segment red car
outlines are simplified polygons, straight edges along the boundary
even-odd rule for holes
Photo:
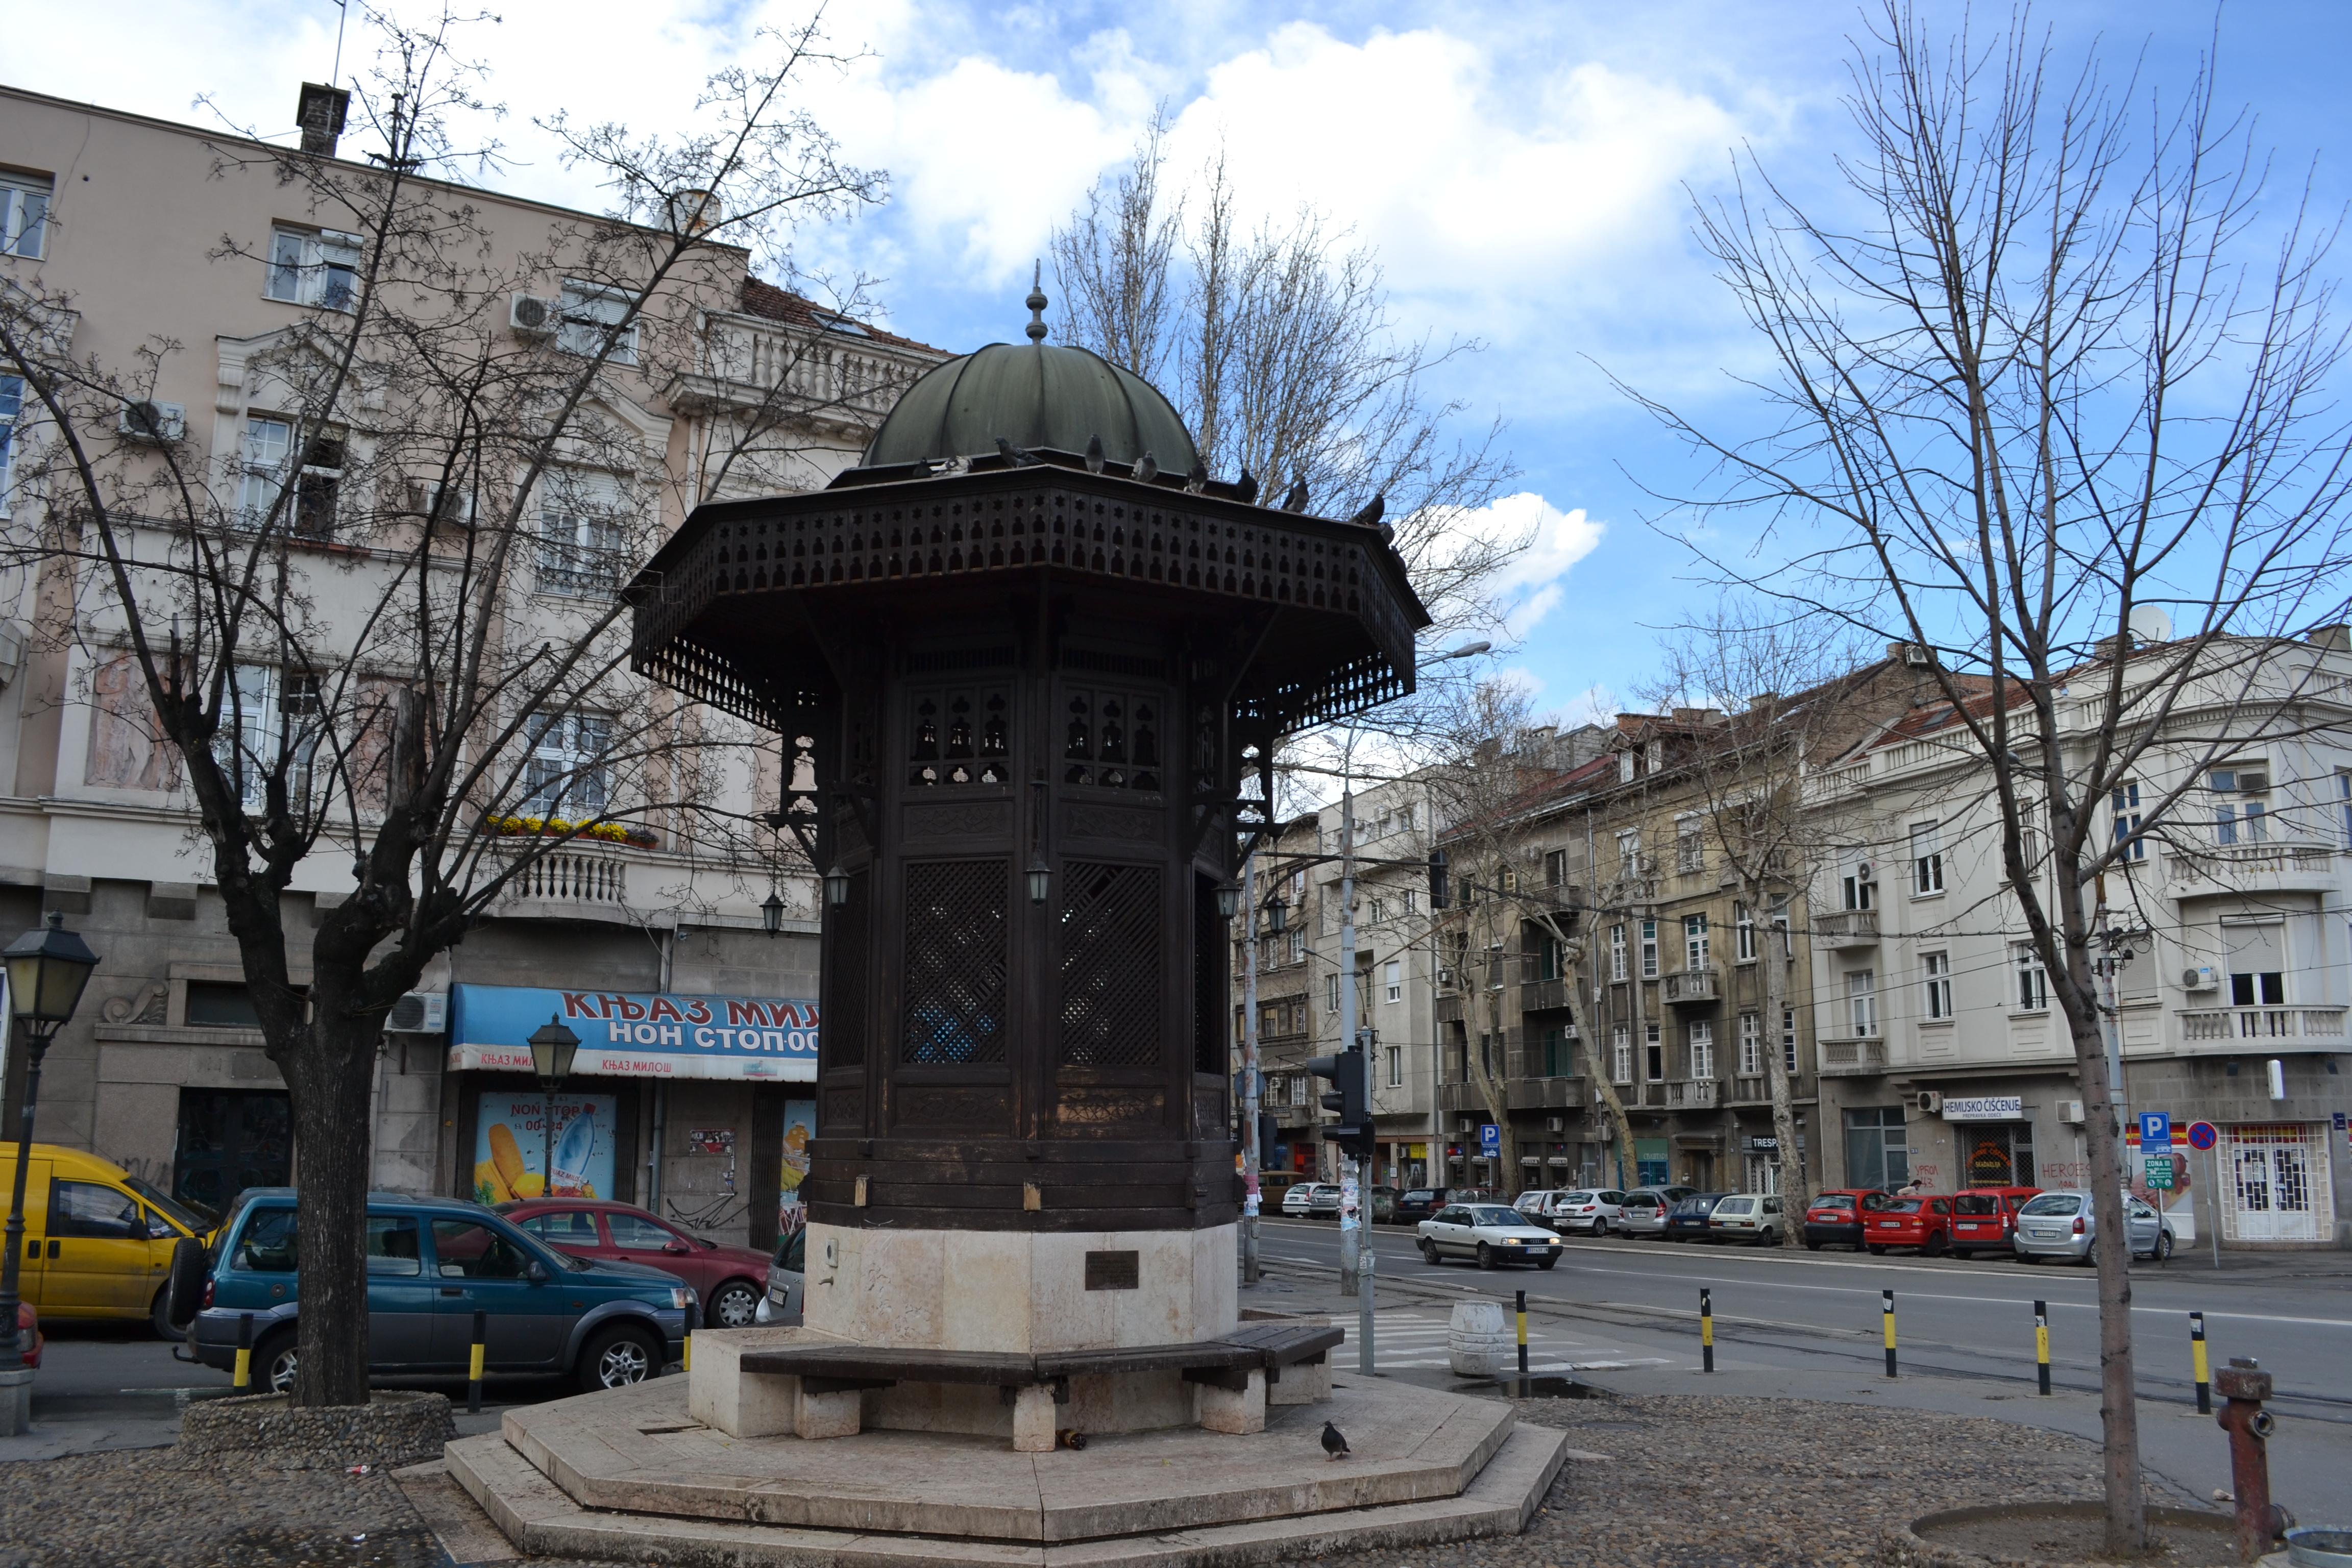
[[[1832,1189],[1817,1193],[1810,1202],[1803,1222],[1802,1238],[1807,1248],[1817,1251],[1823,1244],[1843,1244],[1859,1248],[1864,1244],[1864,1231],[1871,1217],[1890,1200],[1884,1191],[1874,1189]]]
[[[701,1302],[701,1321],[713,1327],[752,1327],[759,1303],[767,1288],[769,1255],[746,1247],[723,1245],[689,1234],[645,1209],[617,1202],[558,1198],[517,1201],[498,1206],[499,1212],[520,1227],[562,1251],[584,1258],[619,1259],[648,1265],[681,1279],[695,1289]]]
[[[38,1369],[45,1341],[38,1329],[37,1310],[31,1303],[20,1301],[17,1313],[19,1344],[24,1347],[23,1363],[27,1368]]]
[[[1956,1196],[1950,1241],[1954,1254],[1965,1259],[1979,1249],[1997,1249],[2004,1255],[2012,1253],[2016,1210],[2041,1192],[2038,1188],[2011,1186],[1966,1189]]]
[[[1953,1198],[1949,1195],[1927,1194],[1916,1196],[1892,1197],[1865,1215],[1865,1243],[1871,1255],[1883,1255],[1892,1247],[1916,1247],[1922,1256],[1937,1256],[1949,1248],[1951,1238]]]

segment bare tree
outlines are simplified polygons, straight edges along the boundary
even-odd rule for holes
[[[1726,604],[1664,641],[1659,670],[1644,695],[1659,710],[1721,709],[1721,723],[1676,752],[1682,776],[1696,791],[1706,829],[1759,931],[1756,967],[1765,1028],[1775,1031],[1788,1006],[1798,901],[1814,888],[1830,851],[1834,822],[1808,797],[1807,773],[1844,751],[1887,714],[1874,688],[1877,667],[1864,667],[1849,637],[1823,638],[1818,626],[1754,615],[1751,607]],[[1788,1054],[1777,1047],[1765,1051],[1767,1082],[1778,1150],[1783,1212],[1801,1216],[1811,1194],[1799,1137]],[[1791,1223],[1783,1233],[1784,1247],[1801,1245],[1801,1226]]]
[[[1479,1026],[1498,1049],[1493,1057],[1465,1048],[1465,1079],[1475,1088],[1500,1132],[1503,1171],[1515,1173],[1521,1167],[1508,1103],[1510,1009],[1508,988],[1521,978],[1528,936],[1554,943],[1559,979],[1568,980],[1587,955],[1589,900],[1570,880],[1553,879],[1547,867],[1542,823],[1573,798],[1559,793],[1571,759],[1561,753],[1555,727],[1538,717],[1526,691],[1507,683],[1486,680],[1448,704],[1449,723],[1426,770],[1444,825],[1437,837],[1446,851],[1451,909],[1432,916],[1451,948],[1456,991],[1464,1002],[1465,1031]],[[1578,1028],[1588,1053],[1589,1077],[1622,1149],[1633,1148],[1633,1127],[1614,1084],[1590,1054],[1600,1046],[1591,1028]],[[1562,988],[1572,1026],[1590,1021],[1572,981]]]
[[[384,48],[352,111],[381,145],[367,165],[225,136],[213,149],[217,179],[270,181],[349,244],[335,256],[253,252],[249,236],[222,240],[219,264],[266,267],[276,296],[308,307],[288,329],[235,345],[244,389],[277,417],[249,424],[241,447],[215,456],[142,413],[183,344],[152,340],[127,364],[71,355],[53,326],[75,302],[25,281],[0,299],[0,353],[26,385],[19,500],[8,552],[41,577],[48,635],[79,641],[98,672],[82,698],[145,748],[143,787],[179,789],[200,831],[271,1056],[288,1083],[302,1159],[299,1402],[339,1405],[367,1398],[364,1208],[372,1069],[386,1010],[504,896],[593,838],[643,837],[646,819],[663,821],[678,847],[731,861],[757,838],[723,804],[748,769],[748,735],[646,695],[627,668],[625,568],[744,451],[775,462],[781,404],[708,426],[734,448],[698,466],[675,463],[653,406],[664,389],[717,377],[706,312],[735,310],[742,248],[780,256],[793,223],[874,198],[878,177],[848,165],[791,98],[797,79],[829,59],[814,22],[774,39],[767,64],[721,72],[703,97],[704,128],[674,140],[551,121],[568,153],[614,191],[612,216],[521,219],[456,183],[451,117],[479,108],[477,70],[452,58],[446,23],[417,32],[379,16]],[[302,931],[285,906],[307,864],[322,856],[351,870],[351,890]],[[508,318],[552,275],[566,281],[541,319]],[[310,984],[298,990],[290,954],[307,938]]]
[[[2069,1030],[2084,1096],[2097,1232],[2107,1551],[2126,1557],[2145,1550],[2120,1139],[2091,947],[2105,924],[2096,889],[2137,839],[2182,812],[2200,777],[2189,767],[2142,800],[2139,830],[2099,833],[2098,810],[2164,747],[2212,755],[2297,721],[2268,638],[2346,616],[2345,503],[2352,442],[2336,398],[2345,351],[2326,267],[2331,233],[2263,205],[2264,169],[2242,121],[2218,112],[2210,68],[2172,97],[2107,87],[2094,58],[2068,68],[2020,21],[1999,38],[1935,37],[1910,9],[1891,0],[1854,61],[1847,103],[1863,150],[1839,163],[1844,197],[1811,211],[1750,162],[1736,198],[1701,210],[1700,235],[1772,354],[1774,374],[1755,388],[1782,420],[1751,443],[1716,439],[1654,400],[1643,400],[1727,476],[1706,508],[1763,514],[1761,556],[1716,565],[1752,592],[1924,647],[1959,729],[1990,769],[2011,895]],[[2168,605],[2178,632],[2142,615]]]
[[[1430,377],[1480,345],[1399,335],[1376,257],[1311,211],[1248,226],[1220,153],[1202,172],[1201,188],[1190,202],[1165,190],[1166,120],[1156,115],[1126,168],[1100,182],[1051,246],[1068,338],[1169,391],[1213,473],[1255,475],[1269,504],[1300,486],[1323,516],[1352,516],[1379,497],[1416,587],[1444,632],[1500,622],[1483,585],[1530,540],[1470,529],[1467,516],[1493,500],[1515,471],[1498,447],[1499,424],[1467,440],[1448,436],[1468,405],[1430,399]]]

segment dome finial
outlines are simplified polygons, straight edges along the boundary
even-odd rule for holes
[[[1042,260],[1035,262],[1033,276],[1033,287],[1024,302],[1033,316],[1025,329],[1026,335],[1031,341],[1042,342],[1048,335],[1048,327],[1043,318],[1043,311],[1049,301],[1042,289]]]

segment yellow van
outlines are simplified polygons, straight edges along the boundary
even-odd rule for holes
[[[42,1320],[150,1320],[163,1337],[174,1338],[166,1317],[166,1289],[174,1247],[184,1237],[204,1240],[211,1224],[196,1213],[105,1159],[83,1151],[37,1142],[32,1147],[25,1199],[25,1249],[20,1274],[22,1298],[36,1307]],[[16,1146],[0,1146],[0,1224],[16,1177]]]

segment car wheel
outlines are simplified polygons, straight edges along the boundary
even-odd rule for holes
[[[1873,1256],[1884,1256],[1887,1250],[1886,1246],[1882,1244],[1867,1244],[1867,1252]]]
[[[1549,1271],[1554,1268],[1558,1261],[1557,1258],[1548,1257],[1538,1260],[1537,1265],[1540,1270]]]
[[[2170,1231],[2167,1230],[2159,1233],[2158,1244],[2154,1256],[2156,1262],[2168,1263],[2175,1251],[2175,1238]]]
[[[1948,1248],[1948,1239],[1941,1232],[1932,1233],[1927,1243],[1921,1248],[1922,1255],[1930,1258],[1942,1256]]]
[[[1810,1251],[1819,1251],[1823,1244],[1819,1241],[1811,1238],[1807,1238],[1804,1243],[1805,1247]]]
[[[616,1326],[595,1333],[583,1350],[579,1363],[579,1382],[584,1393],[633,1385],[658,1373],[660,1355],[650,1334],[638,1327]]]
[[[740,1279],[728,1282],[716,1292],[709,1303],[707,1321],[709,1326],[730,1329],[752,1326],[761,1294],[749,1283]]]
[[[1952,1251],[1952,1257],[1963,1261],[1971,1260],[1975,1255],[1974,1249],[1954,1247]]]
[[[1419,1242],[1418,1246],[1425,1263],[1431,1266],[1439,1266],[1442,1260],[1439,1251],[1434,1241],[1425,1237]]]
[[[1611,1233],[1606,1218],[1602,1217],[1595,1220],[1591,1233],[1595,1239],[1604,1238]]]
[[[1483,1269],[1492,1270],[1497,1266],[1491,1247],[1488,1244],[1482,1242],[1477,1244],[1475,1255],[1478,1267]]]
[[[268,1336],[255,1349],[251,1363],[253,1383],[256,1390],[278,1394],[291,1394],[299,1371],[299,1330],[289,1328]]]

